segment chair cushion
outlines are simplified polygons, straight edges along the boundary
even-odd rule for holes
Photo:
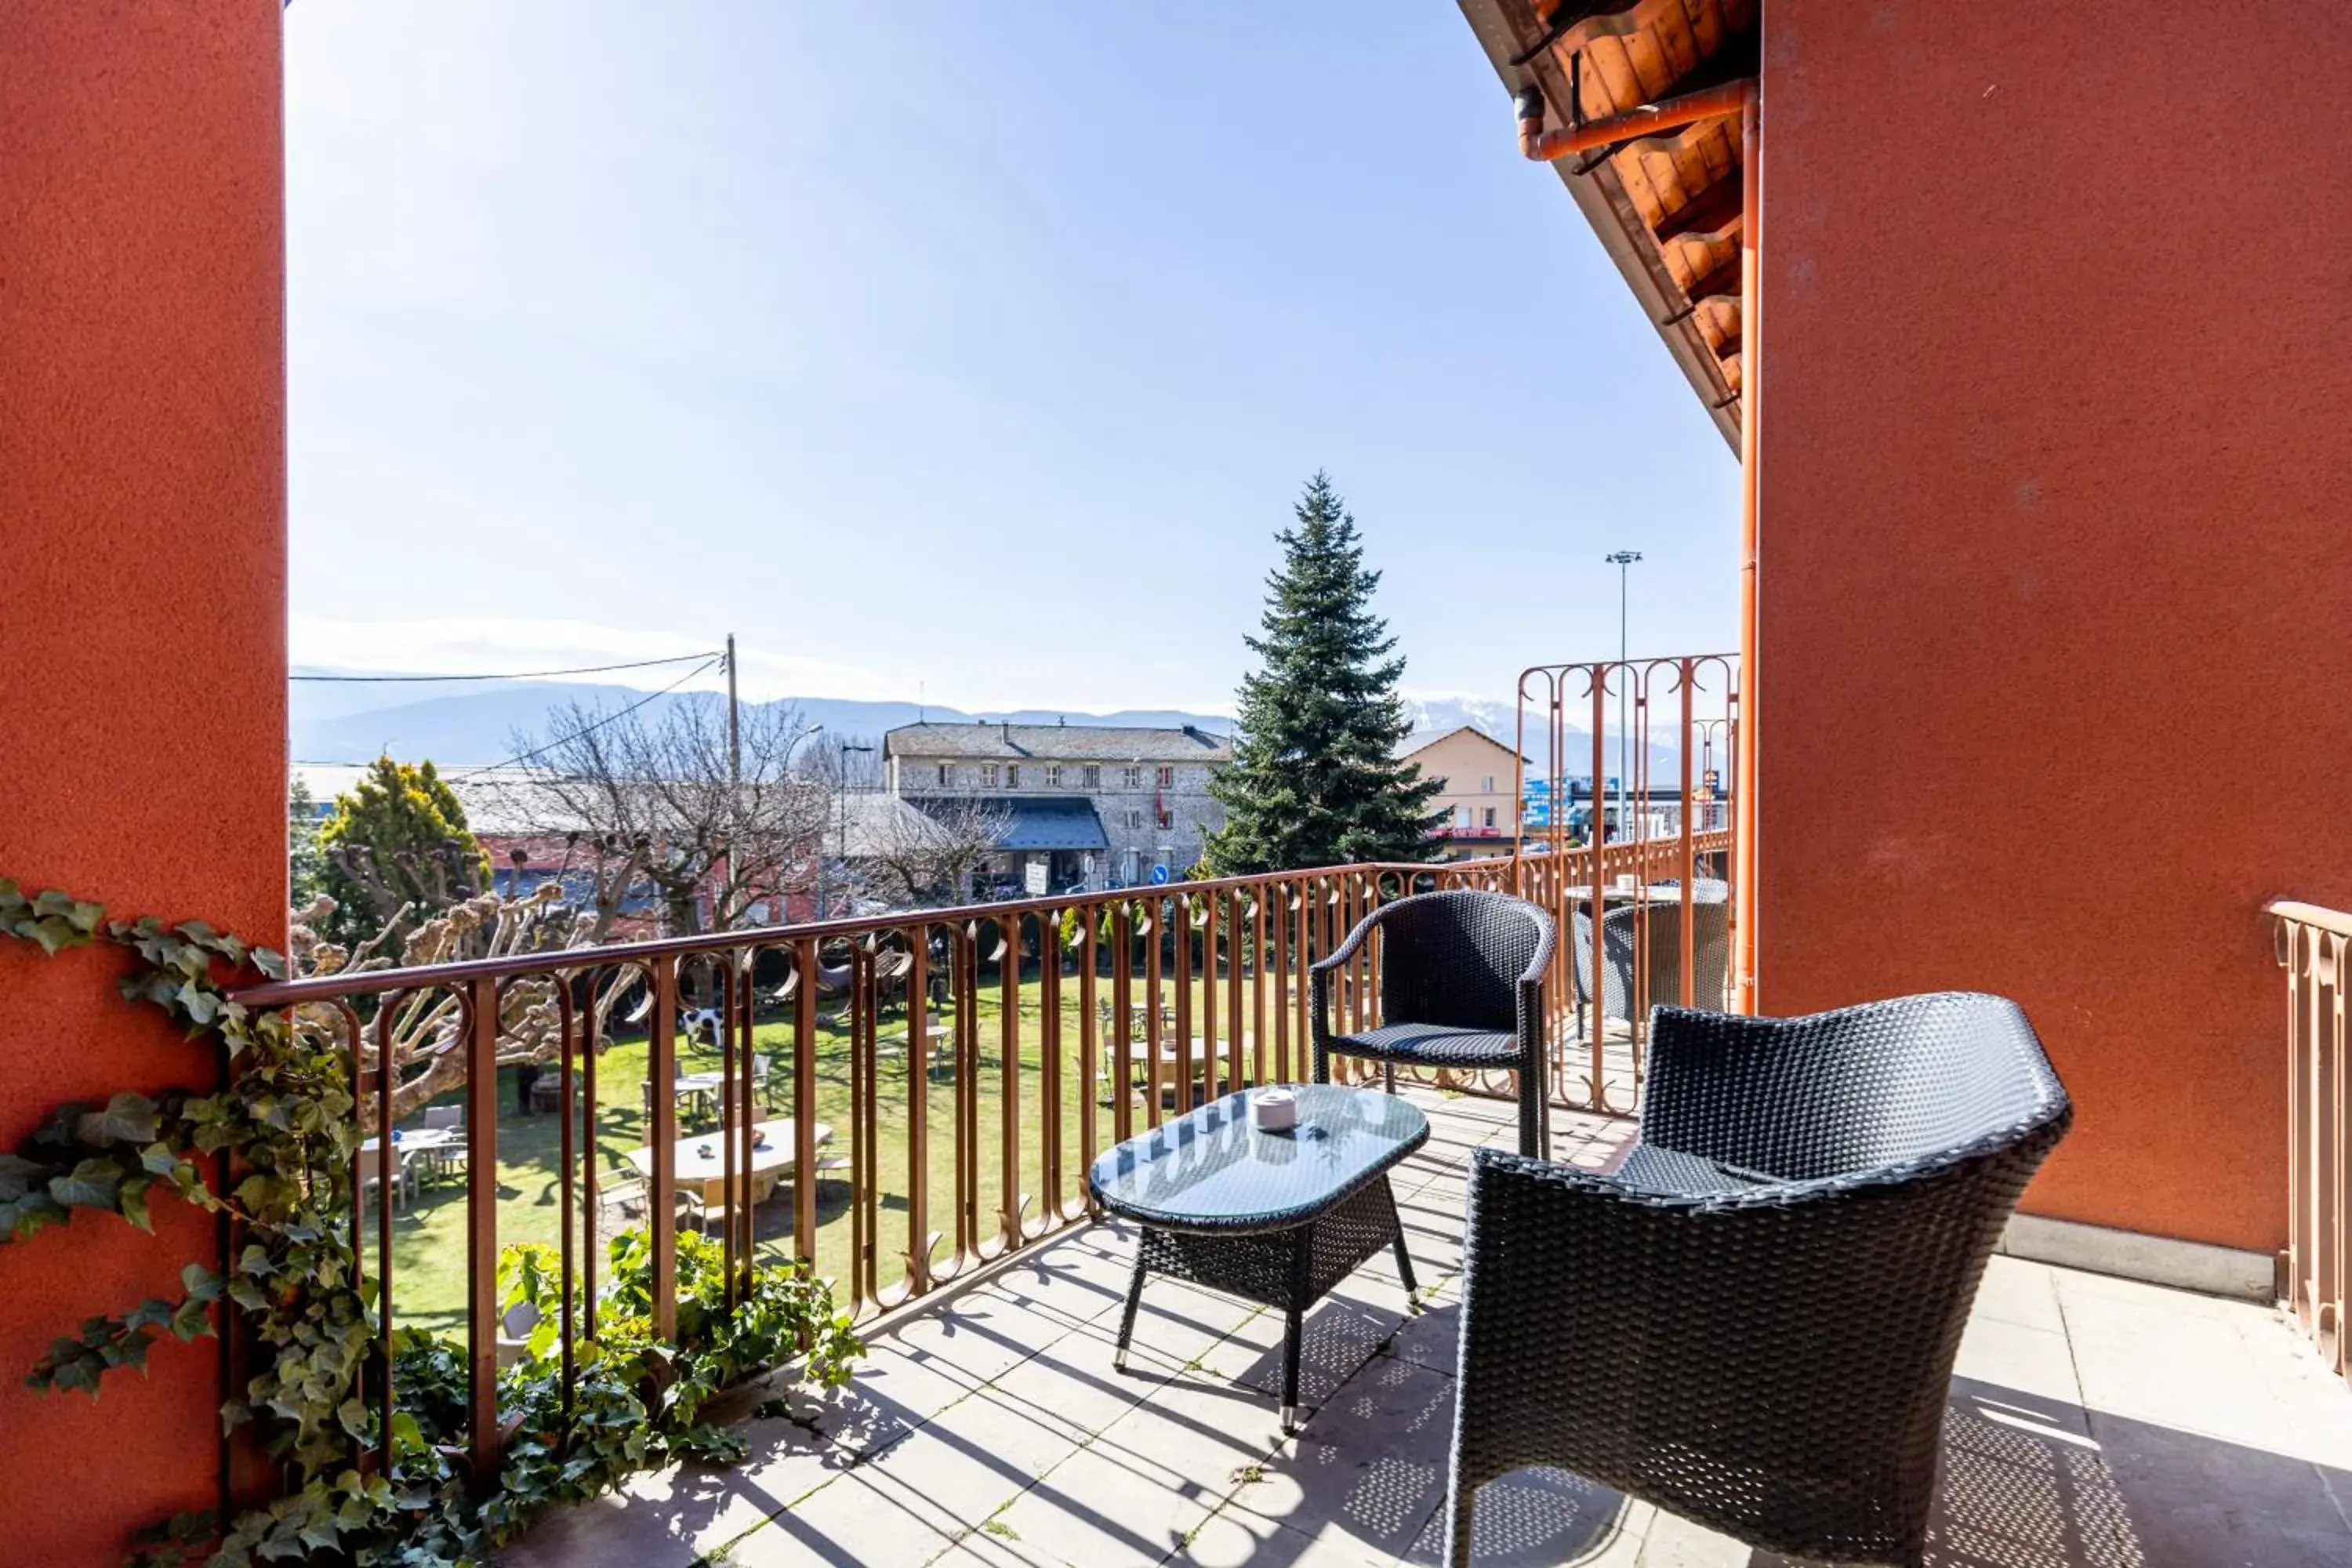
[[[1436,1067],[1476,1068],[1514,1066],[1521,1058],[1521,1044],[1514,1033],[1427,1024],[1400,1023],[1384,1026],[1360,1034],[1332,1037],[1328,1048],[1340,1054],[1401,1063]]]
[[[1685,1196],[1701,1196],[1733,1194],[1773,1184],[1773,1179],[1763,1174],[1717,1163],[1701,1156],[1652,1143],[1637,1143],[1613,1174],[1616,1182],[1634,1191]]]

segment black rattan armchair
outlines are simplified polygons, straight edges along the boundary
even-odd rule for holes
[[[1396,1066],[1510,1070],[1517,1073],[1521,1152],[1533,1156],[1549,1149],[1541,983],[1552,958],[1555,925],[1544,910],[1524,900],[1491,891],[1458,890],[1411,896],[1383,906],[1360,921],[1337,950],[1311,968],[1314,1081],[1328,1082],[1330,1054],[1382,1061],[1391,1092]],[[1358,1034],[1332,1035],[1329,1029],[1329,975],[1355,957],[1376,928],[1381,934],[1379,1026]]]
[[[1995,996],[1938,993],[1780,1021],[1661,1007],[1655,1015],[1641,1141],[1612,1176],[1478,1150],[1470,1178],[1447,1563],[1467,1564],[1476,1489],[1518,1467],[1556,1465],[1773,1552],[1844,1563],[1920,1562],[1951,1366],[1984,1265],[2024,1186],[2071,1121],[2071,1105],[2020,1009]]]

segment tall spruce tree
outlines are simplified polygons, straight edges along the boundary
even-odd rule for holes
[[[1233,875],[1370,860],[1422,860],[1432,853],[1431,833],[1442,817],[1430,805],[1442,784],[1395,756],[1411,722],[1395,686],[1405,667],[1384,622],[1370,609],[1381,574],[1365,567],[1358,526],[1326,474],[1319,471],[1307,483],[1292,526],[1279,532],[1286,561],[1270,577],[1261,637],[1244,639],[1261,663],[1241,687],[1234,762],[1209,787],[1227,809],[1226,825],[1210,839],[1204,862],[1213,875]]]

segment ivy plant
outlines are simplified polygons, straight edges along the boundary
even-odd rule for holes
[[[824,1284],[799,1264],[756,1269],[746,1301],[725,1310],[721,1250],[697,1235],[678,1238],[679,1336],[665,1342],[651,1331],[651,1244],[641,1231],[615,1238],[596,1342],[578,1343],[569,1417],[555,1357],[561,1279],[544,1248],[510,1248],[500,1264],[509,1305],[527,1300],[542,1310],[525,1357],[500,1378],[500,1416],[517,1424],[496,1488],[478,1492],[463,1471],[468,1388],[463,1345],[409,1329],[393,1336],[394,1412],[383,1464],[362,1473],[351,1458],[380,1438],[361,1384],[381,1326],[373,1280],[362,1281],[346,1222],[359,1134],[349,1059],[332,1040],[232,1000],[236,986],[286,974],[284,959],[198,921],[110,921],[98,904],[0,879],[0,934],[53,953],[102,941],[131,954],[122,995],[163,1011],[193,1040],[209,1040],[226,1061],[224,1087],[62,1105],[16,1150],[0,1152],[0,1245],[20,1244],[95,1210],[148,1230],[157,1192],[236,1221],[236,1250],[221,1269],[190,1261],[176,1298],[154,1298],[58,1337],[26,1378],[33,1387],[98,1394],[107,1372],[138,1366],[162,1335],[185,1341],[219,1332],[222,1303],[234,1303],[257,1371],[222,1406],[226,1430],[247,1426],[284,1482],[274,1498],[228,1519],[185,1513],[142,1532],[134,1563],[236,1568],[271,1563],[350,1564],[352,1568],[452,1568],[478,1563],[548,1504],[592,1497],[636,1468],[674,1457],[720,1459],[740,1454],[740,1440],[700,1419],[709,1396],[743,1378],[805,1354],[806,1375],[825,1385],[845,1381],[862,1347]]]

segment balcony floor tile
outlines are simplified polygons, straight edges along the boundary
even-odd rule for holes
[[[1113,1341],[1136,1243],[1130,1228],[1099,1224],[1035,1246],[984,1279],[878,1332],[852,1387],[824,1397],[793,1390],[790,1420],[752,1423],[753,1461],[730,1472],[686,1467],[635,1479],[620,1492],[551,1517],[500,1560],[521,1568],[859,1563],[864,1568],[1121,1568],[1125,1563],[1288,1568],[1388,1568],[1438,1562],[1461,1295],[1460,1229],[1469,1151],[1517,1145],[1508,1102],[1417,1093],[1436,1135],[1394,1178],[1424,1302],[1410,1313],[1391,1259],[1375,1258],[1308,1314],[1302,1373],[1305,1431],[1285,1437],[1278,1425],[1281,1314],[1161,1278],[1149,1282],[1128,1371],[1112,1370]],[[1993,1563],[2069,1568],[2279,1568],[2352,1563],[2352,1394],[2276,1311],[1997,1256],[1965,1336],[1946,1417],[1945,1468],[1928,1562],[1939,1568]],[[1525,1470],[1481,1491],[1476,1566],[1572,1563],[1582,1568],[1782,1568],[1782,1561],[1559,1471]],[[1622,1157],[1628,1123],[1562,1114],[1554,1116],[1554,1157],[1603,1169]]]

